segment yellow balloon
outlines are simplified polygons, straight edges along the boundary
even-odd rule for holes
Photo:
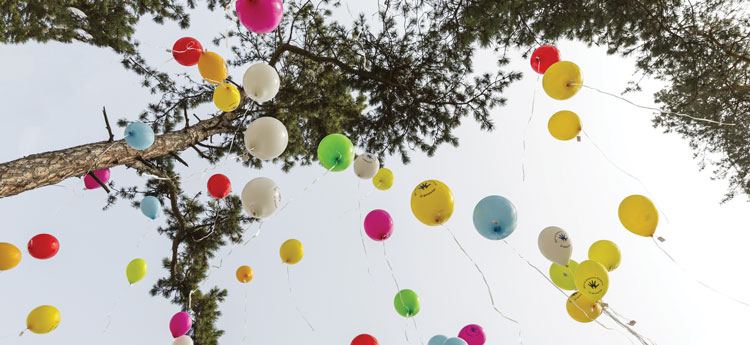
[[[380,168],[377,173],[372,180],[375,187],[380,190],[386,190],[392,187],[394,180],[394,176],[391,170],[384,168]]]
[[[568,266],[562,266],[553,262],[550,267],[549,272],[550,277],[554,284],[561,288],[565,290],[575,290],[575,285],[573,277],[577,267],[578,267],[578,263],[574,260],[570,260]]]
[[[453,195],[448,186],[441,182],[436,180],[428,180],[421,183],[414,189],[411,199],[411,207],[414,214],[418,220],[427,225],[432,226],[439,225],[445,222],[451,217],[454,207],[454,200]]]
[[[304,253],[304,249],[300,241],[293,239],[289,239],[283,243],[280,249],[280,254],[282,261],[288,264],[295,264],[299,262],[303,257]]]
[[[581,72],[579,68],[575,63],[567,61],[559,61],[548,68],[545,72],[543,78],[543,88],[545,91],[552,99],[563,100],[573,97],[579,90],[583,82]]]
[[[198,68],[201,75],[206,81],[212,84],[220,84],[228,77],[228,70],[224,59],[219,55],[213,52],[202,52],[198,61]]]
[[[55,329],[59,324],[61,320],[61,315],[58,309],[49,305],[42,305],[32,310],[29,314],[26,321],[27,329],[36,334],[43,334],[48,333]]]
[[[236,276],[239,282],[243,283],[247,283],[251,281],[253,277],[253,271],[251,267],[244,265],[238,268],[236,272]]]
[[[143,259],[138,258],[133,260],[127,265],[126,270],[126,276],[130,284],[134,284],[144,278],[146,274],[148,269],[147,264]]]
[[[588,258],[599,263],[609,271],[612,271],[619,266],[621,259],[621,254],[619,249],[615,243],[607,240],[600,240],[591,245],[588,252]]]
[[[228,112],[232,111],[238,107],[241,97],[239,90],[233,85],[229,83],[223,83],[215,88],[213,95],[213,99],[214,103],[219,109],[223,111]]]
[[[621,222],[624,227],[631,232],[644,237],[652,237],[658,224],[658,212],[653,203],[647,197],[640,195],[632,195],[625,198],[621,203],[618,210],[618,215]]]
[[[548,123],[548,129],[551,135],[555,138],[563,141],[572,139],[578,136],[582,128],[580,119],[577,114],[571,111],[564,110],[556,113],[551,116]]]
[[[17,247],[12,244],[8,243],[0,242],[0,271],[8,270],[13,268],[18,265],[21,259],[21,251]]]
[[[574,279],[575,287],[586,297],[594,301],[598,301],[602,299],[606,293],[608,289],[609,280],[606,268],[596,261],[591,260],[587,260],[580,263],[574,274]]]
[[[567,312],[573,319],[579,322],[585,323],[593,321],[601,314],[602,310],[600,302],[591,301],[591,300],[583,295],[579,292],[575,292],[567,299],[566,306]]]

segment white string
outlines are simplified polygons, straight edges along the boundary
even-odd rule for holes
[[[125,292],[121,292],[114,301],[111,309],[105,316],[108,320],[103,331],[102,330],[102,334],[105,334],[108,330],[111,324],[113,317],[113,315],[118,305],[120,300]],[[130,284],[128,288],[130,288],[134,285]]]
[[[401,302],[402,307],[408,309],[401,293],[401,289],[398,283],[393,269],[387,254],[386,248],[385,241],[381,241],[383,248],[383,254],[395,285],[397,290],[397,295]],[[404,335],[408,344],[409,340],[407,331],[408,325],[408,316],[406,322],[407,322],[406,326],[404,330]],[[416,330],[416,321],[414,321],[415,327]],[[415,315],[410,316],[413,318]]]
[[[522,149],[521,166],[522,164],[522,182],[525,182],[525,164],[526,142],[529,128],[533,118],[534,114],[535,104],[535,100],[539,82],[539,75],[537,75],[536,83],[534,89],[532,99],[531,113],[528,119],[526,127],[524,133]]]
[[[362,217],[361,200],[357,200],[358,207],[359,211],[359,217],[358,230],[361,240],[363,251],[365,255],[365,259],[367,267],[368,275],[373,278],[370,268],[369,262],[369,258],[366,247],[363,233],[364,231],[363,221]],[[357,192],[359,193],[361,182],[358,182]]]
[[[243,327],[242,334],[243,332],[243,337],[241,341],[241,345],[244,345],[245,340],[247,335],[246,328],[247,330],[248,318],[248,306],[247,291],[247,287],[243,288],[244,302],[244,318]]]
[[[315,330],[314,328],[309,321],[303,314],[299,307],[294,300],[290,275],[290,269],[288,264],[286,268],[286,269],[288,280],[290,298],[300,316],[307,324],[314,333]]]

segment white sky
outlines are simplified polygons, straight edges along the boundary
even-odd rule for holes
[[[546,273],[550,263],[537,251],[536,238],[543,227],[554,224],[567,230],[574,242],[574,260],[585,260],[589,244],[604,238],[617,242],[624,258],[619,268],[610,274],[610,287],[605,299],[616,311],[638,321],[636,329],[660,344],[739,343],[744,336],[750,310],[695,283],[697,278],[731,295],[750,302],[744,260],[748,239],[748,206],[745,196],[720,206],[726,182],[710,180],[710,171],[699,172],[686,141],[650,127],[651,113],[585,89],[567,102],[547,98],[525,59],[514,53],[511,68],[525,72],[525,78],[507,90],[508,105],[492,112],[498,130],[483,133],[470,118],[457,132],[462,142],[458,148],[443,146],[432,159],[415,152],[413,163],[403,167],[395,157],[386,162],[397,178],[392,190],[372,192],[362,203],[362,214],[383,207],[394,217],[395,233],[386,243],[400,287],[414,289],[421,297],[421,310],[416,318],[418,330],[393,310],[394,285],[384,259],[381,245],[366,238],[367,258],[362,249],[356,201],[374,188],[368,180],[360,183],[351,170],[327,175],[305,193],[301,190],[326,170],[316,165],[282,173],[277,165],[254,171],[231,162],[212,171],[230,176],[235,194],[253,177],[266,176],[278,182],[285,200],[295,199],[286,210],[265,223],[261,236],[245,247],[238,247],[211,276],[209,283],[229,289],[218,326],[226,331],[221,344],[266,344],[323,343],[348,344],[356,334],[371,333],[383,344],[406,344],[405,328],[413,345],[436,334],[455,336],[466,323],[483,325],[490,345],[518,343],[516,327],[493,312],[481,278],[443,229],[424,226],[410,213],[409,198],[412,189],[426,178],[444,181],[455,194],[456,210],[447,224],[487,274],[499,308],[522,324],[523,344],[630,344],[625,336],[593,324],[580,324],[567,317],[564,298],[502,243],[485,240],[474,230],[470,216],[477,201],[492,193],[509,198],[518,208],[519,226],[507,241]],[[161,297],[150,297],[147,290],[167,272],[159,267],[171,244],[154,231],[164,218],[151,221],[124,202],[103,213],[104,191],[82,191],[83,181],[72,178],[61,183],[0,200],[0,212],[5,222],[0,241],[13,243],[24,252],[20,266],[0,274],[0,344],[172,344],[168,321],[178,308]],[[0,68],[5,124],[0,131],[0,160],[7,161],[29,154],[107,139],[100,108],[106,105],[111,120],[136,117],[152,97],[138,85],[140,78],[122,69],[114,52],[80,44],[31,44],[0,47]],[[617,205],[627,194],[646,194],[642,186],[609,163],[585,136],[581,143],[556,141],[546,130],[547,118],[563,108],[579,113],[585,130],[613,162],[645,183],[663,214],[656,234],[668,238],[664,246],[690,273],[672,264],[649,240],[627,232],[617,220]],[[226,57],[229,49],[210,46],[210,39],[229,25],[221,13],[199,12],[190,31],[180,32],[173,23],[162,27],[145,21],[138,32],[152,64],[166,71],[184,71],[162,49],[188,34]],[[606,55],[603,49],[570,42],[557,42],[564,59],[576,62],[583,70],[585,84],[617,93],[624,89],[633,71],[633,61]],[[18,337],[30,309],[47,303],[58,307],[63,315],[59,328],[49,334]],[[30,258],[24,246],[37,233],[51,233],[59,238],[62,248],[56,257],[45,261]],[[288,238],[297,238],[305,245],[305,258],[291,269],[292,298],[277,248]],[[199,173],[208,166],[189,150],[182,155],[192,166],[180,170],[183,176],[194,175],[183,186],[189,194],[204,190],[208,176]],[[145,258],[150,269],[145,279],[129,288],[124,273],[126,264],[135,257]],[[536,114],[527,135],[526,182],[521,181],[522,140],[536,89]],[[119,186],[146,183],[132,169],[112,168],[112,177]],[[644,92],[627,96],[638,104],[651,105],[658,83],[646,80]],[[246,263],[256,271],[252,282],[242,286],[234,277],[235,268]],[[475,59],[478,71],[496,68],[490,55],[484,54]],[[316,329],[312,333],[294,309],[296,304]],[[345,9],[338,10],[338,19],[349,21]],[[606,316],[600,317],[605,325],[617,328]],[[238,79],[243,68],[229,72]],[[103,333],[110,314],[112,325]],[[197,67],[188,69],[198,78]],[[217,257],[227,256],[227,247]]]

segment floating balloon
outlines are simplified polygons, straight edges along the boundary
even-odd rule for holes
[[[568,234],[561,228],[554,226],[549,226],[542,230],[538,238],[538,245],[541,252],[547,259],[562,266],[567,266],[571,256],[572,256],[572,243]]]
[[[506,238],[515,230],[517,222],[517,216],[515,206],[507,199],[501,196],[493,195],[484,198],[475,206],[473,216],[473,222],[475,227],[479,234],[488,239],[493,240],[498,240]]]
[[[368,334],[361,334],[359,335],[353,339],[350,345],[378,345],[378,342],[375,337],[372,336]]]
[[[212,52],[204,52],[200,56],[198,63],[198,68],[201,75],[206,81],[212,84],[220,84],[228,77],[228,70],[225,61],[219,54]]]
[[[648,237],[653,236],[658,223],[658,212],[653,203],[647,197],[640,195],[632,195],[625,198],[621,203],[618,210],[618,215],[621,222],[625,228],[631,232],[641,236]]]
[[[173,343],[173,345],[192,345],[194,344],[193,339],[186,335],[182,335],[184,336],[177,337]]]
[[[454,200],[453,195],[448,186],[437,180],[428,180],[419,184],[414,190],[411,197],[411,207],[414,214],[418,220],[427,225],[431,226],[440,225],[449,219],[453,213],[454,205]]]
[[[572,62],[566,61],[559,61],[548,68],[543,77],[543,88],[545,91],[551,98],[559,100],[565,100],[575,95],[580,89],[583,82],[581,72],[578,66]]]
[[[171,319],[169,324],[170,332],[175,339],[184,335],[189,331],[192,326],[192,321],[191,317],[188,313],[184,312],[177,312]]]
[[[231,184],[229,178],[222,174],[214,174],[208,179],[207,185],[208,193],[213,197],[217,199],[222,199],[229,195],[231,188]]]
[[[446,336],[442,335],[436,335],[429,339],[429,340],[427,345],[443,345],[448,338]]]
[[[229,83],[223,83],[216,87],[213,93],[213,101],[217,108],[225,112],[229,112],[235,110],[238,106],[241,100],[241,96],[239,90],[233,85]]]
[[[621,254],[619,249],[615,243],[607,240],[601,240],[592,244],[589,249],[588,254],[589,259],[598,262],[608,270],[606,271],[612,271],[619,266],[621,259]]]
[[[236,272],[236,276],[239,282],[243,283],[247,283],[251,281],[253,277],[253,271],[251,267],[244,265],[238,268]]]
[[[571,111],[564,110],[556,113],[551,116],[548,123],[548,129],[551,135],[556,139],[564,141],[576,138],[579,134],[582,128],[580,119],[577,114]]]
[[[246,212],[252,216],[258,218],[266,218],[273,214],[279,206],[281,199],[280,190],[274,181],[268,178],[262,177],[258,177],[248,182],[243,189],[241,196],[242,205]]]
[[[372,239],[376,241],[382,241],[390,237],[393,231],[393,221],[390,215],[385,210],[377,209],[372,211],[365,217],[364,224],[364,228],[367,235]]]
[[[303,257],[304,253],[304,249],[300,241],[293,239],[289,239],[283,243],[280,249],[280,256],[283,262],[289,264],[295,264],[299,262]]]
[[[140,209],[144,215],[151,219],[156,219],[160,213],[161,207],[161,203],[156,197],[152,196],[147,196],[142,199],[140,205]]]
[[[244,139],[246,148],[250,154],[259,159],[266,160],[270,160],[276,158],[282,154],[288,145],[288,133],[286,128],[282,122],[275,118],[271,117],[261,117],[252,121],[246,129]]]
[[[106,168],[108,169],[96,170],[92,172],[101,182],[105,184],[109,181],[110,177],[110,168]],[[93,177],[88,174],[84,176],[84,184],[86,189],[95,189],[101,186]]]
[[[198,64],[199,59],[203,50],[203,48],[199,41],[191,37],[183,37],[176,41],[172,49],[172,54],[175,60],[180,64],[186,66],[192,66]]]
[[[392,187],[394,180],[394,176],[391,170],[384,168],[380,168],[377,173],[372,180],[375,187],[380,190],[386,190]]]
[[[574,275],[576,270],[578,266],[577,262],[573,260],[569,260],[569,264],[566,266],[561,266],[556,263],[552,263],[549,270],[549,274],[551,279],[555,285],[562,289],[567,290],[575,290]]]
[[[486,336],[484,331],[482,327],[478,325],[474,324],[469,324],[461,329],[458,335],[458,337],[466,341],[467,345],[483,345],[486,340]]]
[[[54,330],[59,324],[61,320],[61,315],[58,309],[53,306],[47,305],[43,305],[34,309],[28,314],[26,322],[27,329],[36,334],[45,334]]]
[[[380,168],[380,165],[378,157],[369,153],[365,153],[356,157],[354,164],[354,171],[356,175],[360,178],[365,179],[370,179],[376,176]]]
[[[464,339],[457,337],[452,337],[454,338],[449,338],[442,344],[445,345],[467,345],[467,343]]]
[[[546,70],[553,64],[560,61],[560,55],[558,49],[553,46],[549,45],[544,45],[534,50],[534,52],[532,53],[530,61],[532,69],[539,74],[545,74]]]
[[[249,30],[255,33],[261,34],[270,32],[277,28],[281,21],[283,13],[283,5],[282,0],[238,0],[236,3],[236,11],[241,23]]]
[[[59,243],[57,239],[53,236],[48,234],[40,234],[31,238],[31,239],[28,243],[27,248],[31,256],[38,259],[48,259],[56,255],[59,249]]]
[[[330,134],[320,141],[317,152],[318,159],[324,168],[334,171],[344,171],[352,162],[354,155],[353,144],[347,137],[341,134]]]
[[[579,292],[574,292],[567,300],[566,305],[566,309],[571,318],[579,322],[585,323],[593,321],[601,314],[602,310],[601,304],[598,302],[592,301]]]
[[[18,265],[21,259],[21,251],[15,246],[9,243],[0,242],[0,271],[8,270],[13,268]]]
[[[139,281],[144,278],[146,274],[148,269],[147,264],[143,259],[138,258],[133,260],[127,265],[126,270],[126,276],[128,281],[131,285]]]
[[[258,63],[249,67],[246,71],[243,77],[243,87],[247,96],[259,104],[266,102],[274,98],[280,89],[280,78],[275,68],[265,63]]]
[[[406,317],[410,317],[414,316],[419,312],[420,308],[420,304],[418,295],[413,291],[409,289],[403,289],[397,293],[394,299],[394,306],[397,312],[402,316]]]
[[[141,122],[133,122],[128,125],[125,130],[125,140],[128,145],[134,149],[139,150],[145,150],[153,144],[155,139],[155,135],[152,128],[146,124]]]
[[[585,260],[579,264],[574,274],[574,282],[577,289],[586,297],[594,301],[600,301],[607,292],[609,283],[607,269],[597,262],[592,260]]]

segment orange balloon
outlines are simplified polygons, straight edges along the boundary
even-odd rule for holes
[[[253,277],[253,271],[251,267],[244,265],[238,268],[236,272],[236,276],[238,281],[242,283],[247,283],[251,281]]]
[[[213,52],[202,52],[198,61],[198,68],[201,75],[206,81],[212,84],[220,84],[228,77],[228,70],[224,59],[219,55]]]

